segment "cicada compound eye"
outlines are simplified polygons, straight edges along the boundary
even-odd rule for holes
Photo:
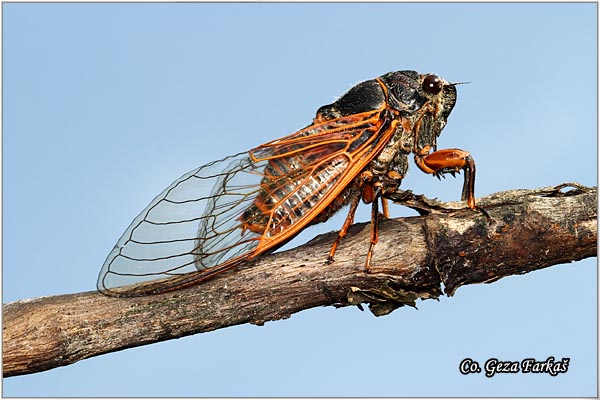
[[[435,95],[439,93],[442,89],[443,85],[443,81],[438,75],[429,74],[424,78],[422,85],[423,90],[427,93],[431,95]]]

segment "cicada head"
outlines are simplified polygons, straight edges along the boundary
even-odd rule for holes
[[[399,71],[386,74],[380,78],[388,89],[388,104],[393,108],[399,111],[401,118],[408,120],[416,140],[416,146],[419,151],[427,146],[435,148],[437,138],[445,126],[448,118],[456,102],[457,95],[455,85],[434,74],[421,74],[415,71]]]

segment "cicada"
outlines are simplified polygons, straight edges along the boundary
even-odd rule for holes
[[[377,222],[380,202],[383,206],[383,214],[387,216],[386,198],[397,192],[408,167],[408,158],[412,153],[416,164],[423,172],[437,176],[464,171],[462,199],[470,209],[476,209],[474,194],[475,165],[470,153],[459,149],[437,150],[437,141],[456,102],[456,83],[450,83],[435,74],[423,74],[413,71],[397,71],[357,84],[332,104],[319,107],[311,124],[290,135],[195,169],[176,180],[151,202],[132,222],[106,259],[99,276],[97,287],[104,294],[120,296],[140,296],[175,290],[198,283],[256,257],[273,251],[287,242],[308,226],[324,221],[344,206],[350,204],[350,210],[326,261],[332,262],[338,244],[353,221],[355,211],[361,200],[372,205],[371,241],[366,257],[366,268],[370,265],[373,246],[377,240]]]

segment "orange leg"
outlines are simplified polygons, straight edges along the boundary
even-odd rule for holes
[[[338,246],[341,241],[346,235],[348,229],[352,224],[354,220],[355,213],[361,199],[361,195],[356,195],[351,202],[350,209],[342,227],[339,232],[338,236],[334,242],[330,251],[326,262],[329,264],[333,262],[335,253]],[[364,186],[364,181],[361,181],[359,194]]]
[[[382,211],[383,215],[386,219],[390,217],[389,210],[389,206],[386,198],[382,197],[381,196],[382,207]]]
[[[415,155],[415,161],[418,167],[423,171],[427,173],[438,175],[448,172],[453,173],[461,170],[465,170],[465,175],[461,199],[467,202],[468,207],[475,210],[476,209],[474,193],[475,171],[475,164],[473,159],[469,152],[459,149],[445,149],[436,151],[432,153],[428,154],[430,148],[426,147],[421,154]]]
[[[368,271],[371,265],[372,256],[374,245],[378,242],[379,232],[379,200],[381,197],[381,188],[377,186],[374,193],[374,200],[372,203],[371,221],[370,230],[370,242],[367,254],[365,265],[365,270]],[[387,209],[387,203],[384,207],[384,209]]]
[[[335,253],[340,242],[346,236],[348,228],[352,225],[356,211],[361,199],[367,203],[372,203],[372,209],[370,233],[370,244],[368,250],[365,266],[365,271],[369,269],[371,262],[374,245],[378,242],[379,202],[381,198],[384,211],[384,217],[389,217],[387,204],[385,199],[381,197],[381,189],[380,185],[372,185],[368,183],[372,177],[368,172],[362,176],[357,188],[357,194],[353,199],[350,205],[350,209],[342,227],[339,232],[337,237],[333,244],[327,259],[327,263],[333,262]]]

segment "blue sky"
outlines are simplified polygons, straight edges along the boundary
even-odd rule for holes
[[[458,87],[458,102],[439,141],[439,146],[469,149],[477,164],[476,194],[480,196],[507,189],[548,186],[568,181],[597,185],[597,23],[596,4],[132,4],[3,4],[3,301],[94,290],[97,274],[107,254],[134,217],[172,181],[193,168],[291,133],[310,122],[319,106],[330,103],[355,84],[397,69],[436,73],[448,80],[473,82]],[[3,380],[5,396],[592,396],[597,394],[597,260],[593,258],[483,285],[461,287],[454,297],[418,302],[419,309],[403,308],[381,319],[353,308],[314,308],[262,327],[244,325],[96,357],[46,372]],[[541,359],[570,357],[569,372],[558,376],[519,374],[486,378],[483,374],[462,376],[457,369],[461,360],[468,357],[483,363],[490,358],[517,361],[530,357]],[[412,167],[402,187],[449,201],[459,198],[462,180],[448,179],[440,182]],[[324,224],[308,229],[292,243],[299,244],[322,232],[340,229],[344,212]],[[370,207],[362,206],[356,220],[368,220]],[[394,208],[396,215],[413,215],[410,211]]]

